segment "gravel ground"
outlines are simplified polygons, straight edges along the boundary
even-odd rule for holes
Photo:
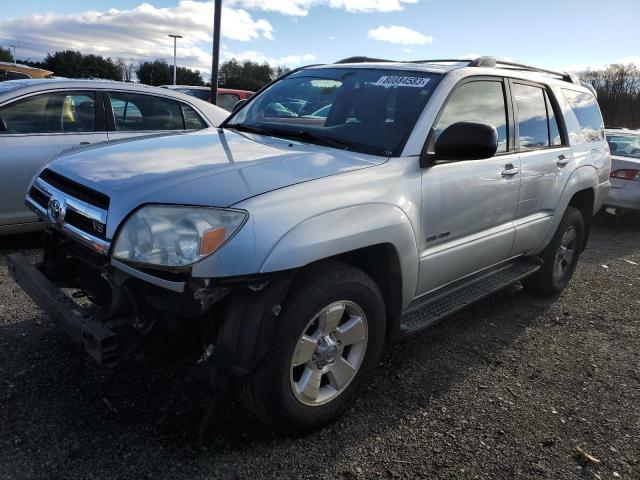
[[[280,439],[256,424],[229,398],[203,423],[209,404],[206,390],[178,369],[162,368],[142,362],[134,369],[100,370],[66,338],[8,277],[5,259],[0,260],[0,479],[118,479],[309,478],[332,479],[389,478],[469,479],[473,478],[594,479],[640,477],[640,218],[615,218],[602,215],[597,219],[590,244],[568,288],[556,299],[537,298],[515,286],[493,296],[425,332],[388,348],[375,379],[354,407],[335,425],[301,439]],[[0,240],[0,252],[37,247],[37,235]],[[587,463],[576,454],[579,447],[602,463]]]

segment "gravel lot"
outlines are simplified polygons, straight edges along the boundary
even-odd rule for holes
[[[338,479],[383,478],[510,478],[559,479],[640,478],[640,218],[615,218],[602,215],[597,219],[589,246],[569,287],[555,300],[532,296],[516,286],[493,296],[425,332],[388,348],[379,371],[354,408],[336,425],[301,439],[280,439],[251,421],[230,398],[203,424],[208,405],[207,391],[177,368],[169,369],[141,362],[135,369],[102,370],[80,352],[10,279],[4,258],[0,260],[0,479],[120,479],[305,478]],[[38,236],[26,236],[0,240],[0,254],[20,248],[37,249]],[[602,463],[586,463],[575,454],[578,446]]]

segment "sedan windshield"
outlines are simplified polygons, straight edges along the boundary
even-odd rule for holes
[[[248,132],[291,139],[377,155],[395,156],[399,154],[436,85],[440,75],[426,72],[397,70],[354,68],[317,68],[298,71],[277,82],[255,98],[224,126]]]

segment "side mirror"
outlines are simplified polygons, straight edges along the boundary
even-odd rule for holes
[[[2,118],[0,118],[0,131],[7,131],[8,129],[8,127],[4,119]]]
[[[247,99],[241,99],[234,104],[232,111],[233,114],[235,112],[244,105],[247,101]]]
[[[457,122],[446,128],[440,135],[435,143],[434,151],[436,159],[441,160],[472,160],[489,158],[494,156],[497,150],[498,144],[498,137],[496,128],[489,124],[474,122]]]

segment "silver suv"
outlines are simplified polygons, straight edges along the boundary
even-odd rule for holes
[[[48,223],[42,263],[34,266],[21,254],[10,257],[10,270],[22,287],[53,316],[90,355],[104,363],[113,363],[131,336],[179,352],[201,369],[215,386],[233,385],[248,408],[270,427],[285,432],[306,432],[335,420],[351,404],[377,363],[384,344],[421,330],[469,304],[516,281],[543,295],[557,295],[568,283],[588,239],[592,216],[601,206],[609,188],[610,155],[597,102],[591,90],[569,75],[483,57],[472,61],[393,62],[354,57],[334,64],[299,68],[271,84],[235,111],[219,128],[86,148],[62,155],[39,173],[27,193],[26,204]],[[83,295],[101,308],[101,315],[81,310],[73,300]]]

